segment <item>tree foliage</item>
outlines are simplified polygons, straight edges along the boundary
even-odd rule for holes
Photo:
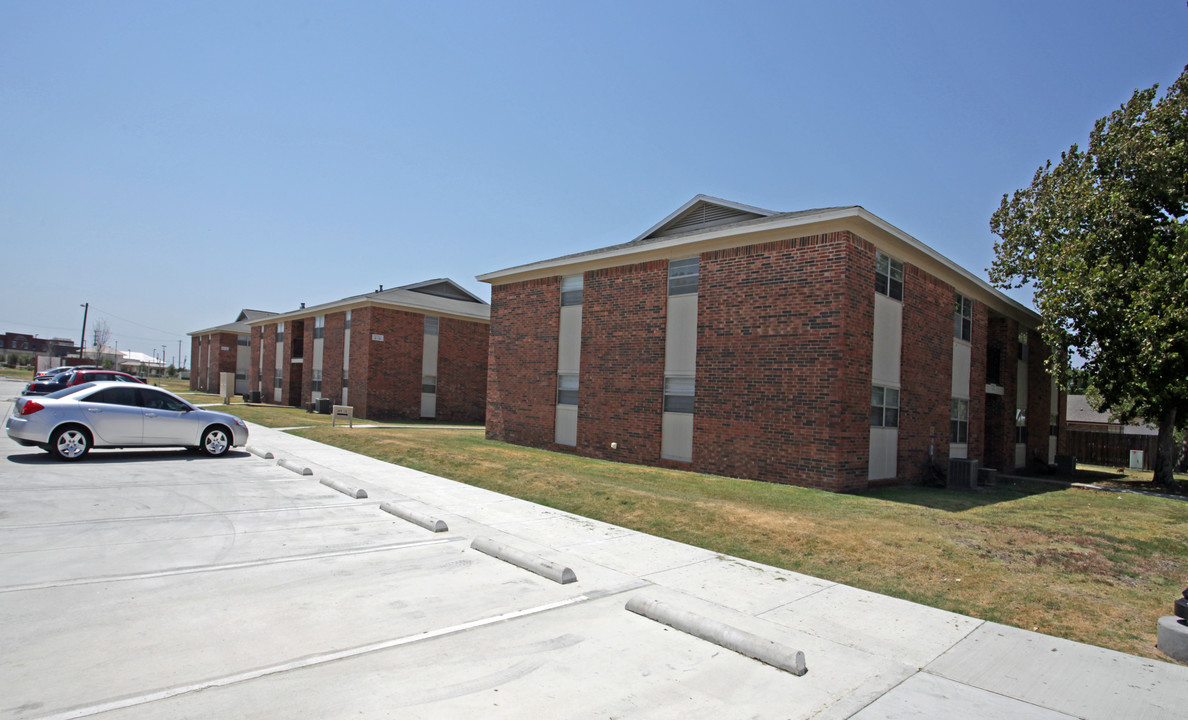
[[[1055,166],[1050,161],[1037,170],[1030,186],[1005,197],[991,219],[991,228],[1000,238],[990,276],[1001,287],[1033,286],[1045,341],[1058,351],[1049,364],[1065,388],[1072,377],[1069,360],[1075,354],[1085,359],[1084,372],[1100,408],[1127,422],[1139,416],[1160,423],[1160,442],[1155,464],[1157,481],[1171,482],[1172,432],[1188,418],[1188,152],[1188,66],[1160,100],[1155,87],[1136,91],[1127,103],[1095,123],[1086,150],[1073,145]]]

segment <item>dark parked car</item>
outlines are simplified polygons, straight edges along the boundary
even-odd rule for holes
[[[21,395],[45,395],[66,388],[89,382],[106,381],[144,383],[139,378],[122,372],[99,369],[77,369],[58,374],[48,381],[28,383]]]
[[[57,375],[63,373],[71,372],[75,370],[92,369],[102,369],[100,365],[80,365],[76,366],[61,366],[45,370],[37,373],[32,382],[46,381],[50,380]]]

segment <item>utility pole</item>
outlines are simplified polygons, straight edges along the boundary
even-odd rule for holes
[[[79,353],[80,361],[83,357],[83,352],[85,348],[85,338],[87,315],[89,308],[89,302],[81,305],[80,306],[84,307],[84,314],[82,330],[80,341]]]

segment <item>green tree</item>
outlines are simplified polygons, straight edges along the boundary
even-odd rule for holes
[[[1002,288],[1032,285],[1046,343],[1057,351],[1048,364],[1066,388],[1072,378],[1070,359],[1074,353],[1085,359],[1084,373],[1101,409],[1127,422],[1139,416],[1159,424],[1159,442],[1154,465],[1156,483],[1171,484],[1175,458],[1174,431],[1188,424],[1188,210],[1188,67],[1157,101],[1157,86],[1135,92],[1128,103],[1096,122],[1085,151],[1074,144],[1054,167],[1050,161],[1037,170],[1030,186],[1005,197],[991,219],[991,229],[1002,238],[989,276]]]

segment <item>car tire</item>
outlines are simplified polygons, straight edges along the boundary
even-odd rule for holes
[[[91,436],[84,428],[77,426],[64,426],[55,430],[51,436],[50,442],[47,448],[51,455],[60,460],[67,461],[75,461],[84,457],[90,451],[92,443]]]
[[[200,450],[208,456],[217,457],[225,454],[231,448],[231,434],[225,427],[216,425],[206,429],[203,433],[200,446]]]

